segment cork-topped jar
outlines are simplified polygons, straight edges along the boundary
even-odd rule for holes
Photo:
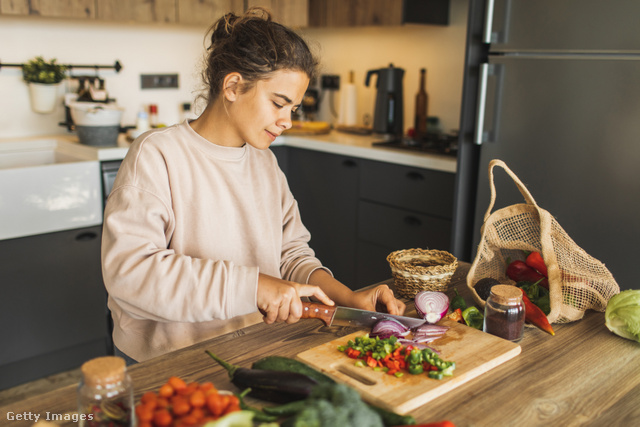
[[[126,371],[126,365],[123,358],[112,356],[106,356],[93,359],[83,364],[81,370],[83,377],[78,388],[78,405],[79,413],[85,426],[133,426],[133,387],[129,376]]]
[[[525,310],[523,302],[522,290],[516,286],[510,285],[496,285],[491,288],[490,295],[486,302],[485,309],[484,324],[483,331],[513,342],[517,342],[521,340],[523,336],[525,316]]]

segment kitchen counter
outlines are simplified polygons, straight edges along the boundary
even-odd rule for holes
[[[385,162],[428,169],[456,173],[456,158],[452,156],[416,152],[399,149],[373,146],[374,142],[381,141],[381,137],[369,135],[363,136],[331,131],[330,133],[321,135],[283,135],[276,139],[273,146],[289,146]],[[107,161],[124,159],[131,143],[124,134],[120,134],[117,145],[112,147],[97,147],[80,144],[75,134],[69,134],[12,139],[12,141],[23,141],[43,139],[54,139],[69,153],[77,156],[81,156],[89,160]]]
[[[618,337],[606,329],[603,313],[589,311],[581,321],[555,326],[556,336],[550,336],[536,328],[526,328],[520,355],[416,409],[412,414],[420,424],[449,419],[457,426],[622,425],[631,425],[633,420],[640,419],[638,396],[640,392],[640,349],[638,343]],[[248,368],[256,360],[267,355],[294,356],[301,352],[357,331],[352,328],[326,327],[317,320],[304,320],[290,325],[284,324],[268,325],[261,323],[130,367],[129,371],[134,383],[136,402],[145,391],[156,390],[173,374],[190,381],[211,381],[220,389],[237,390],[229,381],[227,373],[203,352],[208,348],[223,359]],[[76,403],[76,386],[69,386],[0,408],[0,424],[31,425],[32,421],[6,421],[9,414],[40,414],[44,418],[46,413],[63,414],[74,411]],[[471,298],[465,284],[469,263],[461,263],[451,282],[470,303]],[[408,314],[413,312],[413,305],[409,304]],[[69,421],[63,425],[76,425]]]

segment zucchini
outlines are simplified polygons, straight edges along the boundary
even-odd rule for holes
[[[303,374],[292,372],[280,372],[271,370],[253,369],[243,368],[229,363],[221,359],[206,349],[205,351],[208,355],[215,360],[227,370],[232,383],[242,390],[249,388],[251,389],[250,395],[256,398],[276,403],[284,403],[304,399],[309,396],[312,390],[319,382]]]
[[[305,375],[315,380],[319,383],[334,384],[335,382],[333,379],[317,370],[312,368],[306,364],[294,359],[281,356],[267,356],[253,363],[252,369],[258,369],[276,371],[291,372]]]

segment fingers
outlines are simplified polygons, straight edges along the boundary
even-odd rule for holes
[[[258,308],[264,316],[263,321],[268,324],[279,322],[293,323],[298,321],[302,315],[302,305],[300,297],[305,296],[311,296],[316,298],[323,303],[329,305],[334,305],[334,303],[319,287],[310,285],[303,285],[296,283],[261,275],[259,279],[258,288]]]
[[[305,296],[310,297],[314,297],[323,304],[332,306],[335,304],[333,300],[331,300],[321,288],[317,286],[309,285],[300,285],[298,288],[298,293],[300,297]]]
[[[386,285],[381,285],[375,289],[377,295],[376,302],[383,305],[386,309],[389,314],[396,315],[402,315],[404,312],[406,307],[403,302],[395,298],[392,290]]]

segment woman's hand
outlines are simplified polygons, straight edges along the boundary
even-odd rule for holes
[[[259,273],[258,283],[257,300],[258,309],[263,313],[265,323],[270,324],[277,322],[293,323],[298,321],[302,314],[302,308],[301,297],[313,297],[327,305],[334,305],[334,303],[319,286],[306,285],[288,281]]]
[[[403,302],[395,298],[392,290],[385,284],[383,284],[371,289],[355,292],[353,296],[353,307],[371,311],[381,311],[375,307],[380,306],[384,307],[389,314],[396,315],[402,315],[404,312],[406,307]]]
[[[334,278],[323,269],[317,269],[310,275],[310,282],[319,285],[338,305],[347,306],[372,311],[386,311],[390,314],[395,315],[402,315],[406,308],[403,302],[395,298],[392,290],[385,284],[377,286],[374,288],[355,292]]]

